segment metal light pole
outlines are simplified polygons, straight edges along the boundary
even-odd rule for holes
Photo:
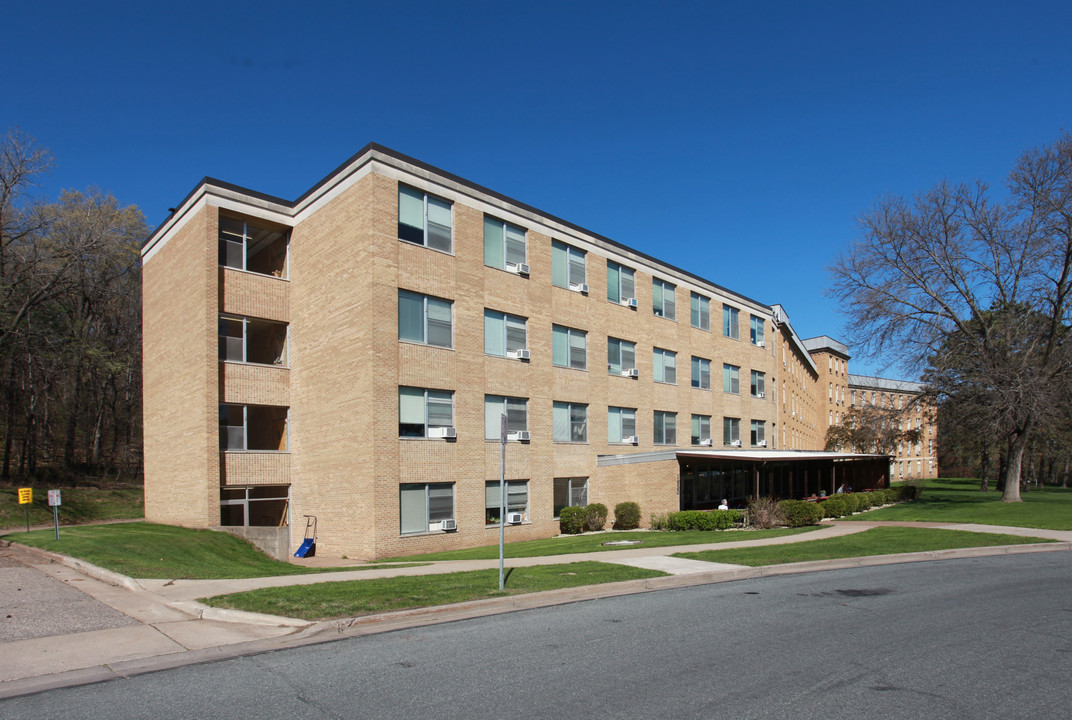
[[[507,416],[504,412],[501,416],[500,451],[500,505],[499,522],[500,528],[499,551],[499,590],[504,591],[504,539],[505,517],[505,452],[507,440]]]

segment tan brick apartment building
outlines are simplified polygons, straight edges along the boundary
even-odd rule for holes
[[[558,511],[566,504],[640,502],[643,514],[709,505],[713,496],[745,497],[761,490],[786,495],[833,485],[838,473],[876,467],[875,458],[807,455],[823,447],[828,399],[824,348],[812,352],[793,330],[783,307],[768,306],[504,196],[377,145],[369,145],[293,203],[205,178],[152,235],[143,248],[146,517],[151,521],[240,531],[282,556],[300,544],[305,515],[317,517],[321,554],[368,558],[494,543],[499,533],[500,416],[507,414],[507,538],[513,540],[555,535]],[[847,351],[838,355],[839,388],[847,377]],[[882,455],[876,483],[886,482],[886,458]],[[787,463],[813,460],[812,469]]]

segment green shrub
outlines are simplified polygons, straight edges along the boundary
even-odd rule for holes
[[[620,530],[629,530],[638,528],[640,523],[641,513],[639,504],[635,502],[624,502],[616,504],[614,512],[614,528]]]
[[[579,534],[584,532],[587,513],[587,509],[583,507],[573,506],[563,507],[560,513],[560,530],[562,534]]]
[[[785,524],[791,527],[800,527],[812,525],[817,525],[824,516],[823,508],[817,503],[795,500],[784,500],[779,503],[779,510],[785,520]]]
[[[652,513],[650,517],[651,530],[670,530],[669,521],[669,513]]]
[[[858,503],[856,495],[852,494],[846,494],[842,493],[835,496],[843,501],[845,508],[844,515],[850,515],[857,511]]]
[[[847,506],[843,495],[835,495],[829,497],[819,504],[822,509],[825,517],[832,518],[838,518],[848,514]]]
[[[857,511],[861,512],[869,510],[872,506],[871,495],[865,492],[863,493],[854,493],[857,505]]]
[[[598,531],[603,530],[607,520],[608,514],[608,510],[606,506],[600,503],[591,503],[585,509],[585,526],[588,531]]]
[[[743,513],[738,510],[710,511],[694,511],[670,512],[667,518],[667,529],[675,531],[698,530],[705,531],[724,530],[736,527],[743,523]]]

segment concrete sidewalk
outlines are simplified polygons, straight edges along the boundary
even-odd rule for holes
[[[498,560],[439,561],[423,565],[387,568],[367,564],[364,569],[321,574],[229,580],[193,580],[131,579],[71,558],[16,545],[0,548],[0,581],[26,584],[37,599],[18,597],[18,618],[0,619],[0,630],[14,625],[1,623],[17,619],[25,630],[0,634],[0,645],[7,659],[0,667],[0,698],[74,685],[91,683],[184,665],[298,646],[337,638],[583,600],[769,575],[946,558],[1072,549],[1072,532],[974,525],[853,521],[826,523],[813,532],[777,538],[657,548],[639,547],[613,551],[505,560],[508,568],[593,560],[664,571],[666,577],[506,597],[356,618],[314,622],[210,608],[196,599],[259,588],[497,568]],[[901,525],[1011,534],[1060,541],[1054,544],[981,548],[847,559],[756,568],[673,558],[674,553],[803,542],[858,533],[882,525]],[[52,624],[73,612],[70,600],[46,612],[49,596],[74,588],[89,598],[81,625]],[[323,567],[343,565],[320,558],[307,564]],[[27,582],[28,572],[43,576],[36,584]]]

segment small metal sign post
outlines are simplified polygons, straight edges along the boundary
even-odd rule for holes
[[[48,490],[48,505],[52,508],[54,520],[55,539],[59,541],[58,510],[59,507],[62,503],[60,490]]]
[[[507,416],[504,412],[501,417],[500,452],[500,506],[499,519],[500,529],[499,552],[499,590],[504,591],[504,539],[505,517],[505,452],[507,440]]]
[[[18,500],[20,505],[26,505],[26,531],[30,532],[30,523],[29,516],[30,506],[33,501],[33,492],[32,488],[18,488]]]

